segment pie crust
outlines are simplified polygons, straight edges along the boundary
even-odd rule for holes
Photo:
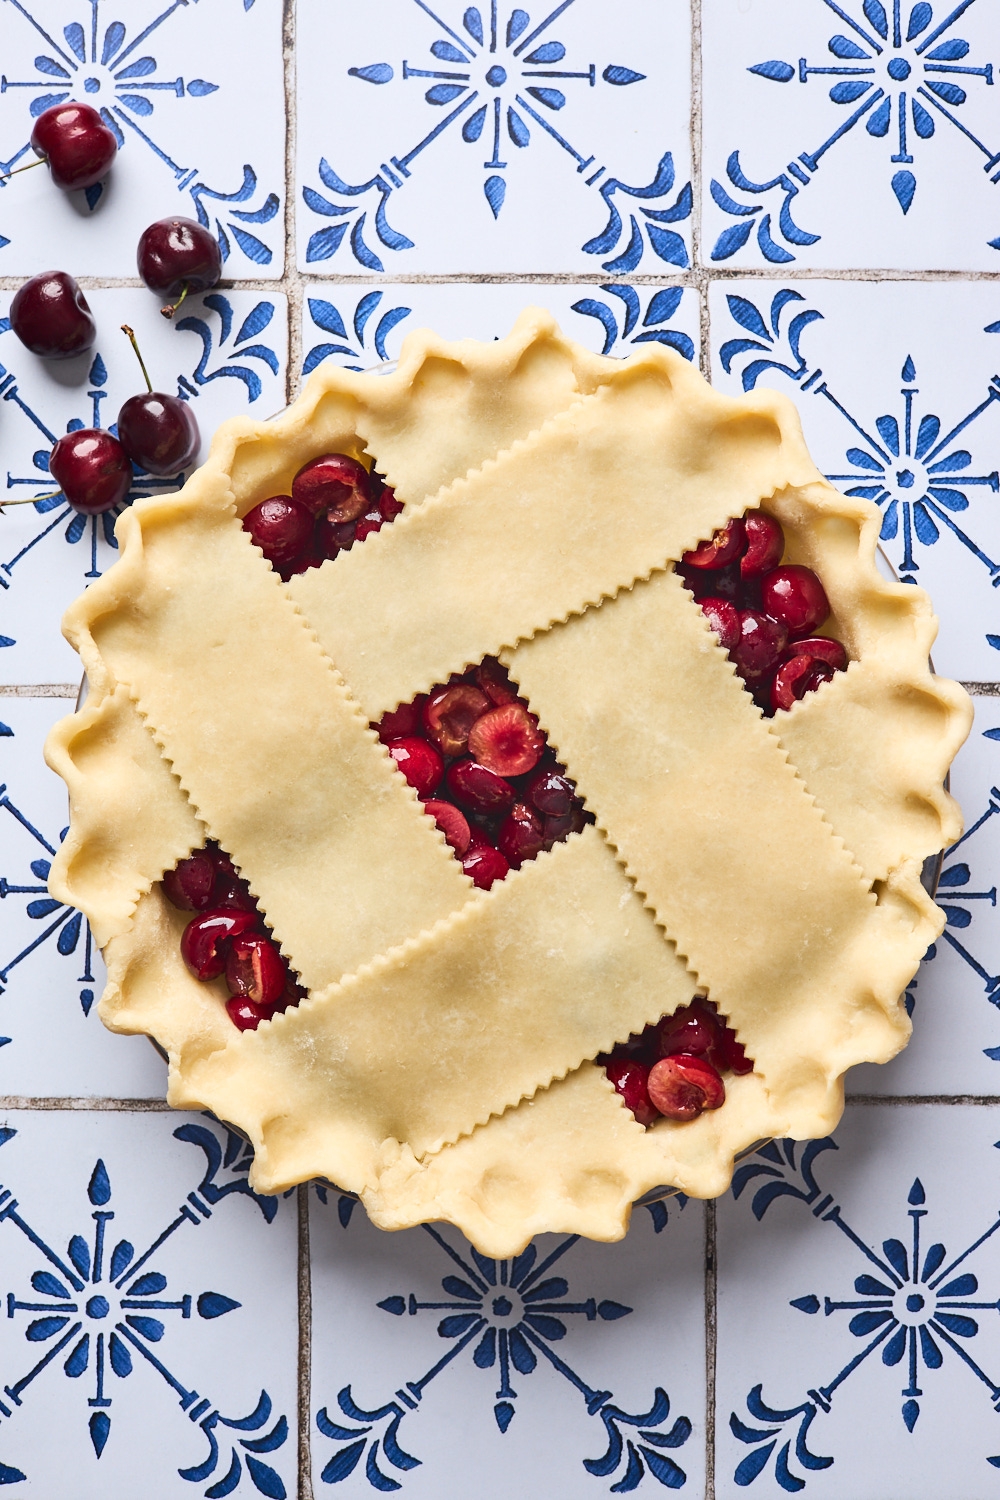
[[[911,1030],[900,996],[944,918],[920,885],[921,862],[960,835],[960,812],[941,784],[972,719],[965,692],[927,668],[936,622],[922,590],[885,581],[874,567],[879,517],[874,505],[838,494],[813,467],[792,404],[766,389],[737,399],[714,392],[678,354],[652,343],[624,362],[595,356],[565,339],[546,312],[527,309],[507,338],[489,345],[411,333],[394,374],[375,377],[321,365],[291,408],[274,422],[232,419],[216,433],[208,460],[179,493],[139,501],[118,520],[119,561],[68,610],[63,629],[82,657],[91,690],[85,706],[51,731],[47,758],[69,785],[72,826],[52,868],[52,893],[86,911],[109,968],[99,1013],[113,1031],[150,1034],[169,1053],[169,1102],[216,1113],[254,1142],[253,1187],[268,1194],[317,1176],[358,1195],[383,1228],[450,1219],[487,1255],[510,1256],[541,1230],[620,1238],[634,1200],[661,1184],[704,1198],[726,1190],[735,1156],[763,1136],[824,1136],[840,1119],[845,1069],[894,1056]],[[598,821],[485,892],[475,890],[369,726],[383,713],[492,653],[502,658]],[[812,566],[822,577],[850,667],[789,711],[764,720],[669,561],[758,504],[782,521],[789,560]],[[164,900],[161,874],[211,837],[234,858],[310,998],[251,1032],[237,1032],[224,1010],[224,982],[198,983],[183,966],[177,944],[188,917]],[[698,993],[715,1001],[756,1063],[753,1074],[728,1080],[726,1105],[691,1122],[640,1127],[592,1059]],[[373,458],[406,509],[363,545],[283,585],[237,519],[327,450]]]

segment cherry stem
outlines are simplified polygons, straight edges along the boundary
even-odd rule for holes
[[[137,344],[133,329],[128,325],[121,325],[121,329],[128,337],[138,360],[147,385],[148,392],[152,394],[153,389],[148,372]]]
[[[14,175],[42,164],[46,160],[43,156],[35,161],[27,164],[10,172],[0,175],[0,181],[5,181]]]
[[[185,282],[180,296],[175,304],[163,306],[160,310],[162,315],[169,320],[173,318],[174,314],[181,305],[188,294],[188,284]]]
[[[32,496],[14,499],[8,499],[0,500],[0,515],[9,506],[25,504],[33,504],[37,502],[54,498],[62,493],[62,490],[43,495]]]

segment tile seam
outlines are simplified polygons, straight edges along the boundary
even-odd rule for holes
[[[717,1219],[715,1202],[706,1202],[704,1250],[705,1348],[706,1370],[705,1415],[705,1500],[715,1500],[716,1434],[717,1318]]]
[[[310,1435],[311,1431],[311,1349],[312,1315],[309,1205],[309,1185],[303,1184],[297,1188],[298,1231],[298,1362],[297,1395],[298,1425],[298,1500],[313,1500]]]

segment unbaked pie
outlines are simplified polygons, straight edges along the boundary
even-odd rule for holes
[[[634,1200],[662,1183],[704,1198],[727,1188],[735,1155],[763,1136],[820,1137],[838,1122],[847,1067],[892,1058],[910,1033],[900,997],[943,918],[920,884],[921,862],[959,835],[959,812],[941,784],[971,719],[964,691],[927,669],[936,624],[926,595],[876,572],[877,510],[830,488],[809,460],[793,406],[768,390],[736,399],[713,392],[685,360],[654,343],[624,362],[595,356],[564,339],[546,312],[525,311],[508,338],[489,345],[412,333],[394,373],[377,377],[320,366],[293,407],[271,423],[235,418],[217,432],[208,461],[177,494],[140,501],[119,519],[120,560],[67,613],[64,630],[81,654],[91,690],[84,708],[52,730],[47,755],[70,786],[71,827],[52,870],[53,893],[86,911],[109,968],[99,1012],[111,1030],[152,1035],[170,1056],[169,1102],[214,1111],[254,1142],[253,1186],[266,1194],[318,1176],[360,1195],[376,1225],[452,1220],[488,1255],[508,1256],[541,1230],[619,1238]],[[582,814],[483,890],[390,754],[408,705],[486,672],[537,726],[538,761],[571,786]],[[749,512],[781,523],[785,571],[819,575],[832,610],[811,669],[769,719],[726,652],[724,615],[710,611],[693,574]],[[174,867],[207,848],[280,947],[294,992],[250,1030],[233,1026],[224,978],[197,979],[179,957],[191,914],[168,899]],[[270,563],[242,522],[322,455],[371,465],[394,493],[393,519],[316,566]],[[608,1073],[693,1000],[731,1042],[725,1101],[693,1118],[639,1123]],[[821,670],[825,641],[847,655],[846,670]],[[236,993],[254,965],[244,943]]]

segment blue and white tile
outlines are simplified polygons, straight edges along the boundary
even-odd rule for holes
[[[796,401],[809,447],[819,468],[844,492],[873,499],[883,510],[882,546],[899,575],[928,589],[942,623],[933,654],[937,670],[961,680],[993,680],[1000,665],[996,586],[1000,581],[1000,509],[996,503],[1000,449],[1000,300],[990,283],[732,281],[711,286],[710,303],[715,383],[732,391],[770,385]]]
[[[52,185],[46,168],[14,176],[0,186],[0,275],[32,275],[54,263],[77,276],[128,277],[136,275],[135,253],[140,234],[153,221],[176,214],[199,220],[220,238],[226,277],[279,277],[284,268],[284,157],[285,119],[281,6],[273,0],[224,0],[210,7],[145,0],[8,0],[3,6],[4,75],[0,89],[0,175],[37,160],[28,142],[37,115],[53,104],[72,98],[98,108],[120,143],[110,176],[97,186],[67,195]]]
[[[907,1048],[886,1066],[866,1065],[849,1073],[849,1089],[855,1094],[935,1095],[1000,1095],[1000,922],[997,909],[997,885],[1000,880],[1000,842],[995,821],[1000,810],[1000,700],[978,696],[973,731],[951,770],[951,790],[962,806],[966,833],[944,858],[937,898],[947,917],[944,932],[930,950],[906,996],[913,1019],[914,1034]]]
[[[932,5],[920,0],[769,0],[768,5],[707,0],[703,10],[704,198],[706,260],[713,265],[980,269],[1000,269],[1000,129],[992,97],[1000,34],[1000,15],[991,0]]]
[[[3,768],[3,783],[0,799],[0,1096],[164,1098],[167,1067],[146,1037],[115,1036],[102,1025],[95,1006],[105,984],[105,967],[83,915],[49,897],[47,890],[48,867],[68,826],[66,787],[42,762],[42,744],[51,725],[74,708],[71,700],[0,698]]]
[[[282,1497],[296,1492],[296,1216],[294,1202],[253,1197],[248,1190],[245,1142],[201,1115],[17,1111],[5,1115],[0,1132],[0,1223],[7,1315],[0,1323],[0,1481],[17,1494],[90,1500],[141,1494],[145,1500],[195,1500],[203,1494]]]
[[[995,1404],[1000,1365],[1000,1329],[995,1315],[1000,1294],[1000,1226],[991,1189],[997,1179],[1000,1115],[995,1108],[951,1106],[871,1107],[850,1107],[834,1139],[794,1146],[773,1142],[736,1170],[733,1192],[719,1208],[717,1419],[717,1493],[772,1497],[802,1490],[829,1500],[939,1500],[942,1495],[983,1496],[995,1493],[1000,1441]]]
[[[376,287],[306,283],[302,340],[305,375],[328,357],[346,368],[369,368],[384,359],[395,360],[409,330],[427,326],[448,339],[475,338],[486,342],[505,337],[524,308],[534,305],[550,310],[565,334],[600,353],[624,357],[652,340],[670,346],[689,359],[696,359],[699,339],[699,311],[696,291],[678,286],[638,286],[611,282],[603,284],[380,284]]]
[[[5,319],[10,297],[0,294],[0,386],[5,482],[0,497],[47,496],[34,504],[9,507],[0,520],[0,633],[13,644],[3,646],[0,675],[7,684],[67,682],[79,677],[79,659],[59,634],[62,610],[115,559],[113,528],[117,510],[95,518],[80,516],[56,493],[48,474],[48,453],[59,436],[72,428],[102,425],[116,429],[116,414],[124,400],[145,388],[135,356],[120,326],[126,322],[134,328],[155,388],[168,390],[191,402],[199,423],[204,455],[216,426],[226,418],[248,411],[266,418],[286,403],[287,301],[283,294],[218,290],[190,299],[173,325],[158,315],[158,299],[146,291],[102,289],[86,293],[99,330],[94,350],[69,361],[42,361],[22,347]],[[176,490],[176,479],[138,475],[131,498]]]
[[[530,11],[494,0],[473,7],[449,0],[431,7],[418,0],[379,0],[358,7],[346,0],[304,0],[298,11],[298,252],[301,269],[309,273],[592,272],[657,274],[688,265],[691,200],[689,157],[690,15],[683,0],[638,0],[612,11],[600,0],[572,0]]]
[[[313,1284],[312,1453],[314,1483],[343,1483],[343,1493],[358,1495],[400,1487],[411,1496],[475,1495],[483,1500],[508,1500],[512,1494],[552,1494],[580,1500],[644,1486],[704,1491],[705,1394],[702,1209],[695,1201],[635,1210],[627,1239],[616,1245],[600,1245],[571,1236],[542,1235],[512,1261],[494,1261],[478,1254],[450,1226],[426,1226],[392,1235],[375,1230],[356,1203],[325,1191],[312,1197],[310,1240]]]

